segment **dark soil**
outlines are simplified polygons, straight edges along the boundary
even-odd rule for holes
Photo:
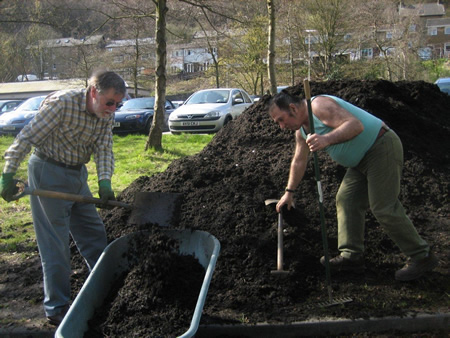
[[[139,232],[134,236],[127,255],[130,270],[118,278],[111,289],[102,307],[97,310],[89,324],[90,330],[85,334],[86,338],[122,336],[149,337],[175,336],[180,332],[184,332],[188,330],[205,272],[199,262],[192,255],[179,255],[177,242],[154,229],[150,235]]]
[[[174,161],[165,172],[149,177],[140,177],[119,195],[120,200],[132,203],[136,192],[143,191],[175,192],[184,194],[177,227],[208,231],[220,240],[221,249],[202,316],[201,325],[231,323],[287,323],[325,317],[363,318],[393,316],[403,316],[407,314],[448,312],[450,288],[449,255],[449,161],[450,147],[448,137],[450,129],[449,118],[450,96],[440,92],[437,86],[423,82],[351,81],[331,81],[323,83],[310,83],[313,96],[323,93],[339,96],[383,119],[403,140],[405,160],[400,198],[421,236],[429,242],[440,261],[440,267],[418,280],[410,282],[395,282],[394,273],[405,264],[406,258],[382,230],[369,211],[366,217],[366,271],[363,275],[331,274],[333,294],[335,298],[350,297],[354,302],[332,307],[321,307],[316,304],[328,301],[325,269],[318,263],[323,251],[316,186],[312,160],[296,194],[296,209],[284,216],[288,225],[284,239],[284,253],[285,267],[290,273],[285,278],[269,273],[276,268],[277,216],[273,206],[266,206],[264,200],[281,196],[287,181],[290,161],[294,147],[293,132],[281,130],[268,116],[265,110],[269,97],[264,97],[218,133],[203,151],[194,156]],[[335,195],[346,169],[331,161],[326,154],[320,153],[319,158],[330,256],[337,254]],[[117,208],[102,213],[110,240],[141,229],[128,223],[129,211]],[[130,327],[148,319],[147,311],[135,311],[133,317],[122,317]],[[85,274],[76,274],[73,279],[74,296],[85,280]],[[129,307],[139,309],[140,299],[131,295],[123,300]],[[84,264],[74,250],[73,266],[84,269]],[[141,276],[135,275],[136,279],[128,278],[126,289],[141,282]],[[288,89],[303,96],[303,88],[301,84]],[[162,318],[167,314],[163,311],[157,315]],[[121,331],[110,335],[123,335]],[[175,286],[183,281],[177,279]]]

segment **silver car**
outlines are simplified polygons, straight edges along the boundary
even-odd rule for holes
[[[169,128],[172,134],[189,133],[214,133],[221,129],[224,125],[238,116],[248,107],[253,103],[248,93],[241,89],[235,88],[218,88],[216,89],[207,89],[198,91],[191,95],[183,104],[170,114],[169,119]]]

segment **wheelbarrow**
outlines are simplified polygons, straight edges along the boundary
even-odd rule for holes
[[[139,232],[118,238],[107,246],[73,303],[65,317],[55,333],[55,337],[62,337],[69,338],[82,337],[89,327],[88,322],[95,313],[95,309],[101,306],[112,286],[121,273],[130,269],[126,253],[133,242],[133,236],[139,236]],[[163,229],[165,235],[178,241],[180,255],[193,255],[205,269],[205,274],[193,314],[189,329],[178,337],[190,337],[194,336],[198,328],[207,294],[220,249],[220,243],[216,238],[207,232],[202,231]]]

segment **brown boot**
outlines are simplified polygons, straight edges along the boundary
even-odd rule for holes
[[[353,259],[345,258],[339,255],[329,260],[330,270],[334,272],[346,272],[363,273],[365,268],[364,261],[362,257],[357,259]],[[320,258],[320,263],[325,266],[325,258],[324,256]]]
[[[431,252],[429,252],[428,256],[424,258],[418,260],[414,260],[410,259],[404,267],[395,273],[395,279],[401,281],[408,281],[413,280],[418,278],[437,267],[439,263],[437,257]]]

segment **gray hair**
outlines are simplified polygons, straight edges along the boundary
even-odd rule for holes
[[[105,71],[104,70],[95,72],[89,79],[88,82],[88,89],[95,87],[98,92],[102,93],[112,88],[114,89],[116,94],[120,94],[125,95],[126,93],[126,85],[124,80],[117,73],[110,71]]]

